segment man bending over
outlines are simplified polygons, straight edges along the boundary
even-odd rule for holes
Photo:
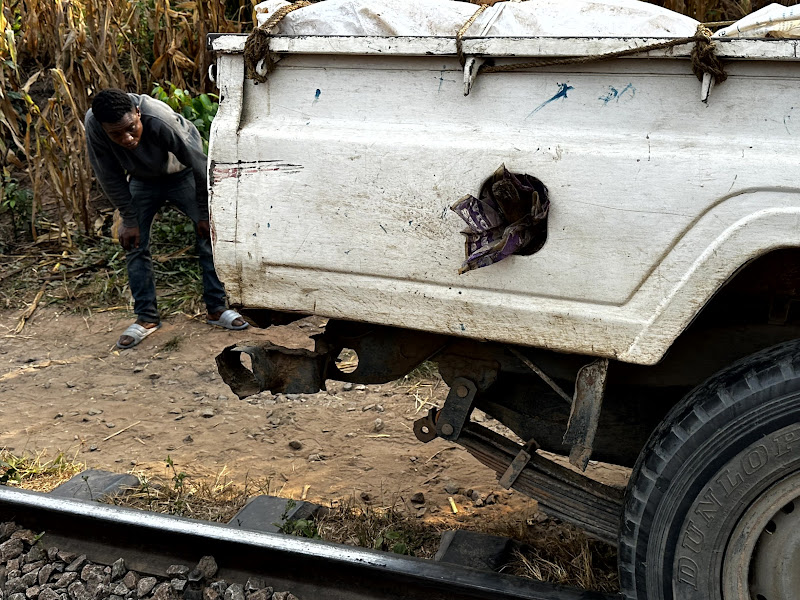
[[[119,338],[117,346],[122,349],[133,347],[160,326],[149,243],[152,222],[157,211],[168,202],[194,221],[197,238],[196,246],[203,275],[203,298],[208,311],[208,323],[231,329],[243,329],[248,325],[236,311],[228,309],[224,287],[216,275],[211,248],[208,206],[206,156],[203,151],[202,140],[196,127],[163,103],[144,95],[129,94],[117,89],[107,89],[98,93],[84,119],[90,162],[102,189],[123,217],[118,239],[126,252],[127,271],[137,319]]]

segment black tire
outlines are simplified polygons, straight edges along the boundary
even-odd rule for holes
[[[800,471],[800,340],[779,345],[739,361],[692,391],[671,411],[650,438],[635,465],[626,494],[619,543],[619,568],[622,593],[629,600],[722,600],[723,564],[728,559],[728,575],[737,546],[731,543],[738,523],[767,497],[773,498],[775,486],[788,487],[800,494],[800,485],[794,485]],[[746,588],[735,595],[736,599],[751,597]],[[788,503],[783,511],[793,509]]]

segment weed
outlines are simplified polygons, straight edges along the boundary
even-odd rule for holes
[[[53,458],[48,461],[45,450],[35,455],[17,455],[8,450],[0,449],[0,484],[12,485],[38,491],[51,489],[66,480],[85,469],[85,465],[68,457],[62,451]]]
[[[153,97],[167,104],[175,111],[194,124],[200,133],[203,140],[204,152],[208,152],[208,143],[211,123],[218,110],[218,95],[202,93],[194,97],[188,89],[181,89],[170,82],[166,82],[167,88],[156,83],[151,93]]]
[[[176,335],[168,340],[163,346],[162,350],[166,352],[170,352],[177,351],[181,344],[183,338],[179,335]]]
[[[289,513],[296,507],[296,501],[290,498],[287,501],[284,511],[281,516],[280,523],[272,524],[277,527],[280,533],[313,539],[321,539],[318,530],[316,522],[312,519],[288,519]]]

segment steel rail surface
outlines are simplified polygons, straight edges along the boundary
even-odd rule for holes
[[[444,600],[463,598],[502,600],[602,600],[610,597],[597,593],[568,589],[509,576],[321,541],[241,529],[230,526],[97,503],[53,497],[41,493],[17,490],[0,485],[0,521],[12,520],[37,532],[45,532],[44,542],[71,551],[79,550],[93,561],[107,564],[123,556],[127,568],[162,575],[168,565],[178,563],[192,565],[203,555],[213,555],[220,567],[219,576],[230,579],[256,576],[264,578],[277,590],[290,590],[302,600],[375,600],[379,599]]]

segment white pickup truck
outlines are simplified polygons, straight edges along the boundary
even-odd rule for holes
[[[728,76],[724,83],[701,82],[691,69],[694,40],[655,47],[686,35],[632,36],[489,35],[482,32],[443,36],[295,34],[277,32],[269,41],[276,65],[264,78],[264,61],[247,66],[244,54],[247,36],[222,35],[211,39],[221,99],[210,142],[210,203],[216,264],[232,302],[261,324],[277,323],[282,313],[325,316],[331,319],[314,352],[242,345],[228,348],[218,359],[222,374],[240,396],[259,391],[316,391],[329,379],[373,384],[400,377],[425,360],[435,361],[450,390],[446,404],[414,425],[421,441],[438,436],[460,443],[499,475],[502,484],[536,497],[545,510],[617,546],[624,597],[639,600],[800,599],[800,340],[800,214],[800,66],[796,39],[719,39],[713,48]],[[469,194],[483,207],[499,165],[518,176],[529,175],[545,186],[549,207],[528,248],[463,273],[465,220],[450,207]],[[535,452],[538,448],[567,455],[580,470],[592,458],[634,467],[626,491],[602,485]],[[520,445],[469,420],[476,406],[496,418],[528,443]],[[340,372],[334,359],[347,347],[360,359],[353,373]],[[601,56],[633,48],[647,50],[613,59]],[[252,373],[241,366],[240,353],[252,356]],[[539,62],[505,71],[486,67]],[[467,18],[477,6],[463,3]]]

